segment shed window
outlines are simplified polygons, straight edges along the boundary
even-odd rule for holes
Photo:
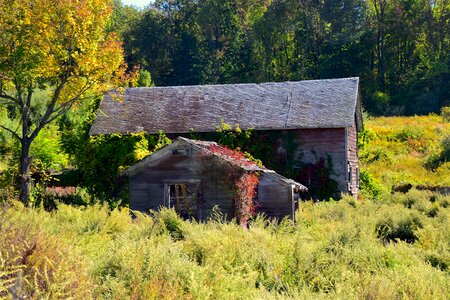
[[[172,155],[177,156],[184,156],[182,155],[186,156],[191,154],[191,149],[187,148],[181,148],[179,149],[173,149],[172,151]]]
[[[181,216],[185,218],[196,217],[198,209],[199,184],[193,183],[177,183],[168,185],[168,206],[174,208],[177,213]]]

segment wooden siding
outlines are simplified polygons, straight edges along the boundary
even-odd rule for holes
[[[357,132],[356,123],[354,123],[353,126],[347,129],[347,139],[348,155],[347,153],[348,161],[348,166],[351,170],[351,182],[348,182],[348,190],[352,196],[357,196],[359,188],[359,161],[358,157],[357,136]]]
[[[287,216],[293,217],[293,210],[292,187],[289,185],[281,184],[272,180],[270,177],[265,174],[263,174],[259,177],[257,202],[258,206],[258,211],[270,217],[274,217],[281,218]]]
[[[326,159],[328,155],[332,159],[333,171],[332,179],[337,181],[339,190],[343,192],[348,192],[347,179],[347,166],[345,140],[345,128],[331,128],[329,129],[301,129],[297,130],[293,142],[296,146],[294,157],[304,163],[316,163],[319,158],[323,157]],[[308,182],[300,182],[303,184],[308,187]]]

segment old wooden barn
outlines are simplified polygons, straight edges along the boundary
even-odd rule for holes
[[[245,158],[242,153],[222,147],[213,142],[198,141],[180,137],[171,144],[161,149],[129,168],[125,173],[129,179],[130,207],[135,210],[146,211],[151,209],[155,210],[162,206],[173,207],[182,217],[192,217],[202,221],[208,217],[215,206],[229,218],[235,217],[242,220],[247,209],[254,210],[248,213],[263,213],[270,217],[280,217],[289,216],[294,219],[295,203],[298,198],[298,193],[307,190],[304,186],[292,180],[288,179]],[[241,201],[246,201],[255,207],[244,207]],[[254,178],[254,181],[242,182],[243,186],[238,186],[241,179],[247,180]],[[251,199],[242,199],[242,195],[246,197],[246,191]],[[248,191],[253,186],[255,191]]]
[[[230,125],[239,124],[242,129],[253,128],[258,135],[261,143],[267,143],[266,153],[270,153],[271,157],[259,157],[265,165],[304,184],[309,188],[316,185],[321,188],[319,180],[309,175],[319,165],[325,161],[329,162],[330,176],[337,184],[339,191],[357,196],[359,185],[359,172],[357,148],[357,131],[362,128],[362,119],[358,77],[337,79],[272,83],[187,86],[143,88],[129,88],[125,91],[122,102],[113,100],[111,94],[106,95],[101,103],[98,115],[91,129],[91,134],[131,133],[144,131],[148,133],[156,133],[160,130],[172,136],[185,135],[190,132],[204,133],[214,132],[222,120]]]

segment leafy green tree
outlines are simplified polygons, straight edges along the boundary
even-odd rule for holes
[[[124,31],[124,41],[128,62],[132,65],[140,65],[151,72],[156,85],[174,85],[253,82],[295,80],[360,76],[364,106],[369,112],[377,114],[424,114],[437,111],[450,100],[449,82],[449,0],[325,0],[321,1],[303,0],[232,0],[228,1],[208,0],[195,1],[183,0],[158,0]]]
[[[80,1],[64,0],[59,1],[41,0],[32,2],[24,0],[0,0],[0,73],[0,109],[9,109],[16,114],[19,126],[12,128],[0,123],[1,128],[11,134],[21,145],[20,153],[19,176],[20,200],[25,203],[29,203],[31,182],[30,175],[30,147],[43,128],[66,113],[73,106],[89,97],[89,92],[99,94],[123,81],[125,68],[121,46],[115,34],[107,34],[105,30],[112,11],[109,1],[93,0]]]
[[[150,72],[146,70],[140,70],[139,73],[139,75],[137,83],[139,87],[147,87],[154,86],[154,84],[152,80]]]

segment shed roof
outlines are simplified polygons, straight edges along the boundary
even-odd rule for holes
[[[351,126],[359,112],[359,77],[350,78],[255,84],[234,84],[139,88],[127,88],[122,97],[124,101],[115,101],[113,96],[114,92],[107,93],[104,97],[90,132],[91,135],[118,133],[129,133],[145,131],[149,133],[156,133],[161,130],[167,133],[206,132],[215,131],[221,120],[230,125],[239,124],[242,129],[254,128],[256,130],[273,130],[307,128],[338,128]]]
[[[171,154],[171,151],[182,144],[188,144],[196,148],[206,152],[218,158],[226,161],[237,167],[242,169],[247,172],[257,172],[266,174],[273,180],[289,185],[293,185],[300,190],[306,191],[308,189],[301,184],[291,179],[285,177],[271,170],[257,164],[249,159],[245,158],[243,154],[237,151],[228,149],[228,148],[221,146],[214,142],[194,140],[182,137],[178,137],[173,143],[146,157],[123,172],[122,175],[129,175],[135,173],[139,170],[166,155]],[[236,155],[236,153],[240,154],[242,155]]]

